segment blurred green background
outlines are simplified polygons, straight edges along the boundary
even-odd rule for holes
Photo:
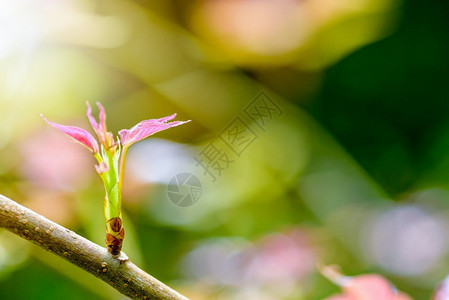
[[[162,1],[21,0],[0,2],[0,193],[73,230],[99,244],[104,246],[103,187],[93,168],[94,161],[89,152],[44,123],[39,114],[59,123],[86,127],[85,102],[101,101],[107,110],[109,129],[114,132],[143,120],[178,113],[177,119],[193,122],[159,134],[133,146],[129,151],[124,190],[124,220],[127,233],[123,249],[140,267],[192,299],[324,299],[340,290],[317,272],[316,264],[338,264],[347,275],[375,272],[382,275],[415,299],[428,299],[436,285],[449,273],[449,154],[449,95],[447,70],[449,66],[449,4],[443,1],[393,0],[257,0]],[[99,280],[4,230],[0,232],[0,299],[124,299],[119,293]],[[177,206],[168,198],[172,177],[182,173],[194,174],[201,183],[201,197],[192,205]],[[233,151],[225,142],[237,121],[247,134]],[[205,170],[202,164],[212,144],[220,150],[218,158]]]

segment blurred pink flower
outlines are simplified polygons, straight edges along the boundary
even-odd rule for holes
[[[184,266],[188,272],[188,276],[196,281],[211,285],[226,286],[236,294],[235,299],[297,299],[291,296],[297,294],[302,287],[301,281],[314,272],[316,255],[310,239],[302,229],[294,228],[285,231],[265,236],[262,240],[249,243],[240,239],[224,238],[209,240],[195,248],[186,258]],[[258,291],[253,295],[252,291]],[[251,298],[247,293],[252,294]]]
[[[89,154],[83,151],[79,151],[68,142],[66,138],[49,128],[28,137],[18,145],[22,163],[21,164],[20,172],[27,180],[38,186],[54,189],[63,190],[76,190],[80,188],[89,181],[89,176],[86,176],[89,172],[92,162]]]
[[[175,114],[165,117],[158,119],[151,119],[140,122],[129,130],[125,129],[119,131],[119,135],[121,140],[122,145],[125,147],[132,145],[134,143],[144,139],[149,136],[160,131],[166,130],[166,129],[184,124],[191,121],[182,121],[166,122],[173,119],[176,117],[176,112]]]
[[[295,229],[284,233],[279,233],[266,236],[259,244],[254,256],[246,270],[246,275],[249,280],[269,283],[278,282],[278,284],[294,283],[303,278],[315,269],[315,255],[314,250],[310,245],[308,237],[299,229]]]

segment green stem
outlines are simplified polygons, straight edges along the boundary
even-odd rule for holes
[[[128,146],[124,146],[122,150],[121,159],[120,157],[119,175],[119,191],[120,195],[122,194],[122,190],[124,178],[124,173],[126,156],[127,154]]]
[[[100,154],[98,153],[94,153],[94,156],[99,163],[101,163],[103,160]]]

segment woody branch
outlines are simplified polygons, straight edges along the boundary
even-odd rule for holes
[[[104,281],[121,293],[133,299],[188,299],[145,272],[128,260],[122,261],[109,254],[106,249],[90,241],[30,210],[0,194],[0,228],[4,228],[28,240],[50,252],[55,254],[74,264]]]

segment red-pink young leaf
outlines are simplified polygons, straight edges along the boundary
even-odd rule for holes
[[[87,147],[88,149],[94,153],[98,153],[99,149],[98,143],[97,142],[91,134],[87,131],[81,128],[74,126],[68,126],[62,125],[52,122],[48,120],[41,114],[41,117],[51,126],[59,130],[60,130],[71,137],[76,141]]]
[[[155,133],[190,122],[190,120],[186,121],[182,121],[166,122],[173,119],[177,116],[174,113],[173,115],[158,119],[151,119],[143,121],[128,130],[126,129],[119,131],[119,134],[122,145],[125,147],[132,145],[134,143],[144,139],[149,136]]]

